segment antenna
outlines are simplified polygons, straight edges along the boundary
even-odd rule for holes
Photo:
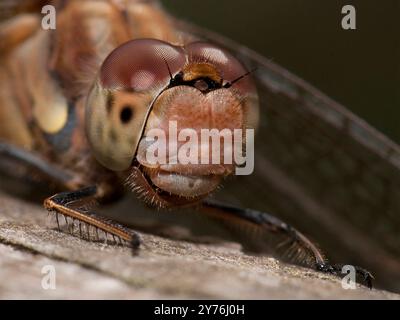
[[[163,55],[162,58],[164,61],[166,65],[170,76],[170,79],[172,82],[173,78],[173,77],[169,66],[167,61]]]
[[[231,81],[226,83],[226,84],[222,86],[225,88],[229,88],[235,83],[252,73],[256,71],[257,69],[257,67],[256,67],[251,70],[246,72],[246,73]]]

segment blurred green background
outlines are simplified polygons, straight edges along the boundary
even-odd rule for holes
[[[322,0],[248,0],[244,1],[232,0],[162,0],[163,4],[171,13],[186,20],[223,34],[261,53],[309,82],[337,101],[341,103],[400,144],[400,0],[362,0],[356,1]],[[342,30],[341,25],[341,8],[347,4],[355,5],[357,30]]]

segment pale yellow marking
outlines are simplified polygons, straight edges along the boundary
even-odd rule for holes
[[[66,124],[68,120],[68,107],[67,102],[65,98],[54,86],[49,83],[49,85],[42,88],[44,93],[50,92],[53,90],[52,94],[48,96],[47,100],[39,91],[34,97],[35,102],[33,112],[34,117],[40,128],[45,132],[49,134],[54,134],[60,131]]]
[[[98,83],[92,89],[87,102],[86,125],[89,140],[96,158],[100,163],[111,170],[120,171],[129,168],[132,161],[144,127],[152,100],[155,93],[151,92],[145,93],[137,93],[125,92],[122,90],[113,90],[114,102],[109,114],[106,109],[107,90],[101,88]],[[133,115],[131,121],[125,124],[121,122],[120,115],[121,111],[128,104],[132,109]],[[111,131],[115,134],[116,140],[111,139]],[[100,125],[102,128],[101,136],[97,130]]]
[[[54,134],[60,131],[66,125],[68,118],[68,106],[67,101],[58,85],[50,76],[48,69],[48,50],[50,33],[48,31],[40,30],[32,37],[26,41],[17,49],[13,55],[13,63],[17,63],[21,66],[20,70],[24,75],[28,90],[28,94],[32,97],[33,105],[33,116],[39,127],[45,132],[49,134]]]

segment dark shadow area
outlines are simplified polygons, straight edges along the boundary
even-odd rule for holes
[[[400,89],[400,39],[398,35],[400,28],[400,2],[396,0],[378,1],[355,0],[350,1],[334,0],[323,1],[315,0],[273,0],[267,1],[249,0],[245,2],[228,0],[214,1],[210,0],[192,1],[169,0],[162,2],[171,13],[186,20],[224,35],[256,51],[304,79],[366,120],[372,125],[396,141],[400,142]],[[342,7],[351,3],[356,9],[356,30],[345,30],[341,29]]]

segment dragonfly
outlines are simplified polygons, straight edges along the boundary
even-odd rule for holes
[[[133,193],[152,208],[191,208],[222,224],[239,240],[246,242],[253,251],[272,255],[286,261],[336,275],[342,275],[342,264],[331,264],[311,237],[335,259],[347,258],[373,271],[380,284],[393,289],[400,288],[400,244],[399,231],[400,147],[346,109],[301,79],[257,53],[220,35],[169,15],[157,1],[131,0],[52,1],[57,13],[56,30],[44,30],[41,26],[41,9],[47,1],[5,1],[2,5],[2,24],[0,30],[0,170],[6,176],[33,184],[41,182],[57,192],[44,200],[44,207],[55,214],[58,225],[63,216],[68,231],[88,240],[102,232],[137,249],[141,239],[135,231],[116,221],[105,218],[86,205],[93,199],[100,203],[114,202],[126,193]],[[180,120],[186,126],[209,127],[210,112],[220,128],[256,128],[254,174],[229,179],[233,174],[232,166],[191,166],[153,167],[143,160],[143,147],[150,129],[162,126],[170,119]],[[371,287],[372,273],[360,267],[354,267],[362,282]]]

